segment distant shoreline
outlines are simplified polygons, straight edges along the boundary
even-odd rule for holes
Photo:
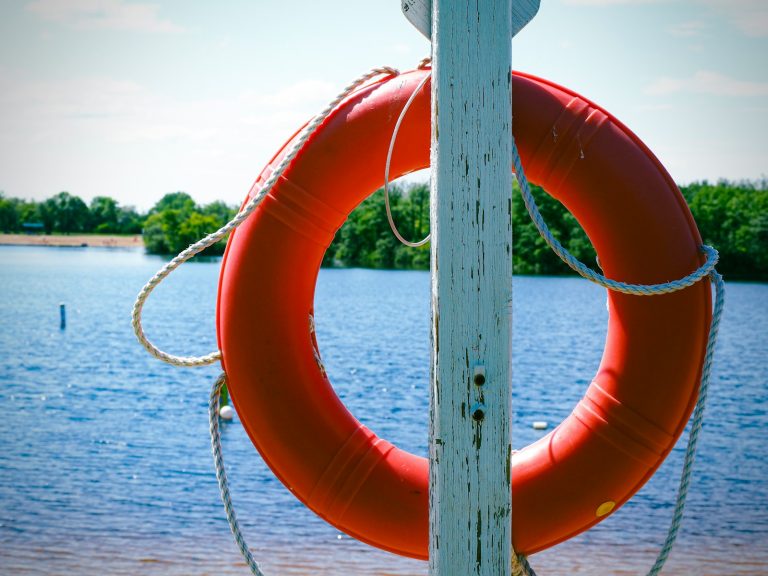
[[[142,235],[111,235],[89,234],[57,235],[7,234],[0,234],[0,245],[41,246],[68,247],[143,247]]]

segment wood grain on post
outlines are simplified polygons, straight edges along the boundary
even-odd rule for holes
[[[434,0],[432,19],[433,60],[432,101],[432,342],[433,346],[430,427],[430,575],[500,575],[511,573],[511,515],[510,470],[512,237],[511,222],[511,0]]]

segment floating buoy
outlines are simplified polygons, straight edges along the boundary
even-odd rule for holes
[[[534,421],[532,424],[532,428],[536,430],[544,430],[548,428],[548,423],[545,421]]]
[[[400,110],[428,72],[419,70],[372,82],[346,98],[305,143],[248,220],[231,234],[222,266],[217,313],[217,330],[222,361],[241,423],[271,469],[296,497],[338,529],[367,543],[410,557],[428,557],[429,470],[427,460],[393,446],[360,423],[337,397],[321,363],[313,328],[313,305],[316,280],[326,248],[351,211],[380,186],[390,138]],[[611,292],[606,346],[600,365],[583,397],[559,427],[511,455],[511,485],[515,506],[512,524],[514,551],[530,555],[581,533],[622,506],[655,472],[680,436],[696,402],[711,318],[710,284],[706,280],[677,292],[649,298]],[[569,208],[593,242],[606,276],[629,283],[655,284],[688,275],[704,262],[699,233],[683,198],[670,176],[639,139],[603,109],[569,90],[532,76],[516,73],[513,77],[514,136],[530,178]],[[430,89],[419,90],[400,128],[400,141],[392,157],[391,172],[394,178],[429,165]],[[249,198],[256,196],[293,145],[292,139],[278,152],[253,185]],[[464,417],[482,418],[478,409]],[[467,365],[467,384],[474,382]]]
[[[230,421],[234,418],[234,409],[229,405],[220,406],[219,415],[223,420]]]

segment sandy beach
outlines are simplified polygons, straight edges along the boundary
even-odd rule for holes
[[[85,247],[89,246],[104,247],[143,247],[141,235],[100,235],[96,234],[62,235],[40,235],[18,234],[0,234],[0,245],[54,246],[59,247]]]

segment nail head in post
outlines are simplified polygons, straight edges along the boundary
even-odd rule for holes
[[[471,413],[472,417],[476,422],[480,422],[484,419],[486,407],[481,403],[477,403],[472,406]]]
[[[475,385],[480,386],[484,385],[486,381],[485,372],[485,367],[481,365],[477,365],[479,366],[475,366],[473,376],[473,381]]]

